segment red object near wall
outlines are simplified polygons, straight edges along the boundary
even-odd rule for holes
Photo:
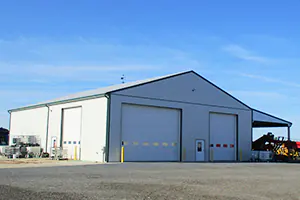
[[[300,142],[296,142],[297,148],[300,149]]]

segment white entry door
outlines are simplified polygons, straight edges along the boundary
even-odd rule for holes
[[[196,140],[196,147],[195,145],[196,149],[195,147],[196,151],[196,161],[204,161],[205,157],[205,144],[204,140]]]

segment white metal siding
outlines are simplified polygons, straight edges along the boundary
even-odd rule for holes
[[[209,158],[213,161],[235,161],[236,159],[236,145],[237,127],[237,123],[236,125],[237,120],[235,115],[224,114],[220,113],[210,113],[210,145],[212,145],[210,148],[211,157]]]
[[[132,97],[121,95],[112,95],[111,98],[110,136],[109,155],[110,161],[120,161],[120,141],[122,140],[121,135],[121,107],[122,103],[135,104],[139,104],[153,106],[170,107],[168,108],[182,109],[182,161],[195,161],[195,139],[201,139],[205,140],[205,161],[209,161],[209,112],[236,114],[238,117],[238,131],[239,135],[238,140],[239,148],[238,150],[242,152],[242,159],[246,161],[246,160],[250,159],[251,153],[251,132],[252,128],[251,115],[251,110],[236,109],[221,107],[207,106],[192,104],[175,102]]]
[[[113,94],[129,95],[128,96],[149,98],[156,99],[176,101],[199,104],[217,106],[232,108],[244,109],[249,110],[249,108],[231,97],[208,82],[193,73],[185,74],[162,80],[148,84],[123,90]]]
[[[88,161],[104,161],[104,154],[103,150],[106,144],[106,130],[107,102],[107,98],[103,97],[100,98],[75,102],[56,105],[50,107],[49,131],[49,135],[48,140],[51,141],[51,137],[56,136],[59,142],[60,140],[61,129],[62,119],[62,110],[69,108],[77,107],[82,106],[82,116],[81,139],[81,160]],[[48,152],[50,149],[50,143],[49,141]]]
[[[123,104],[122,107],[122,140],[124,144],[124,161],[179,161],[180,159],[179,153],[180,145],[179,138],[180,140],[180,111],[175,109],[170,109],[154,107]]]
[[[38,136],[41,141],[40,147],[45,148],[46,143],[45,136],[46,138],[47,122],[47,117],[48,109],[45,107],[41,107],[43,108],[39,108],[28,110],[16,111],[11,113],[10,137],[10,144],[12,144],[12,140],[14,136],[21,135],[34,135]]]
[[[67,150],[69,159],[74,159],[78,160],[80,159],[80,155],[81,149],[80,151],[81,131],[82,115],[81,111],[82,107],[75,107],[77,108],[73,108],[63,109],[63,117],[62,138],[63,148]]]

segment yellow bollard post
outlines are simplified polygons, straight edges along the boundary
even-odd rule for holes
[[[121,149],[121,163],[125,162],[124,161],[124,146],[122,146]]]
[[[182,161],[185,161],[186,159],[186,148],[183,148],[183,156]]]
[[[75,146],[75,148],[74,152],[75,150],[74,155],[74,160],[77,160],[77,146]]]
[[[213,162],[214,158],[214,153],[212,147],[210,150],[210,161]]]

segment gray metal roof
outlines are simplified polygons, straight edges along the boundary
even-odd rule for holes
[[[288,121],[275,116],[261,111],[260,110],[252,109],[253,117],[252,116],[253,120],[252,118],[253,123],[253,127],[291,127],[293,123]]]
[[[9,110],[10,111],[15,111],[19,110],[35,108],[36,107],[40,107],[48,105],[58,104],[71,101],[75,101],[87,99],[95,97],[95,98],[112,92],[129,88],[156,81],[188,73],[196,73],[192,71],[184,71],[186,72],[181,72],[167,75],[158,77],[141,80],[133,82],[124,83],[122,84],[113,85],[106,87],[81,92],[54,99],[43,102],[22,107]]]
[[[247,107],[252,110],[254,114],[258,113],[258,118],[253,117],[253,122],[261,122],[261,121],[270,123],[275,121],[281,124],[285,124],[288,126],[292,126],[292,123],[290,122],[274,116],[252,108],[247,105],[231,95],[217,86],[206,79],[195,72],[191,70],[192,71],[188,71],[177,73],[167,75],[138,81],[115,85],[110,86],[86,91],[68,95],[63,97],[31,105],[14,109],[8,111],[15,111],[34,108],[39,107],[43,107],[47,105],[52,105],[64,103],[68,102],[72,102],[99,97],[109,93],[141,85],[146,84],[165,79],[189,73],[193,73],[197,75],[201,78],[208,82],[215,87]]]

